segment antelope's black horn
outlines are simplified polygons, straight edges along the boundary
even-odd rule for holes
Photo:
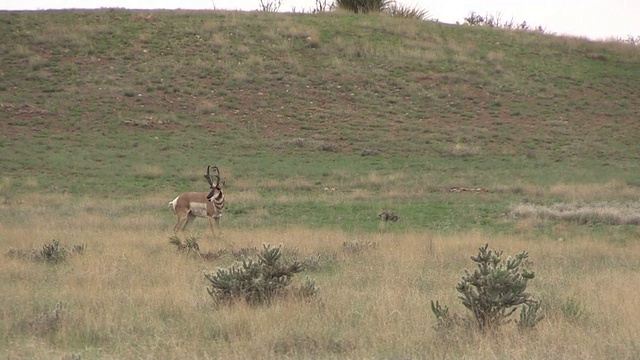
[[[213,166],[213,168],[216,172],[216,185],[214,186],[218,187],[220,183],[220,172],[218,167],[217,166]]]
[[[212,185],[213,187],[213,182],[211,178],[210,171],[210,166],[208,166],[207,169],[207,174],[203,176],[207,179],[207,180],[211,187]]]

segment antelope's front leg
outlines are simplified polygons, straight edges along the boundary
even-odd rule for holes
[[[217,222],[215,218],[213,217],[209,217],[209,226],[212,233],[215,237],[215,226],[214,221]]]

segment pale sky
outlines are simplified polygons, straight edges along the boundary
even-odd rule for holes
[[[593,39],[605,39],[613,37],[625,39],[629,36],[640,37],[640,0],[452,0],[444,1],[422,0],[398,0],[398,3],[411,7],[416,7],[429,11],[431,17],[445,23],[461,23],[472,10],[481,15],[500,15],[503,21],[512,19],[517,23],[525,21],[534,28],[540,25],[549,33],[564,34],[586,37]],[[180,9],[257,10],[260,6],[260,0],[0,0],[0,10],[27,10],[120,8],[135,9]],[[314,8],[315,0],[282,0],[281,12],[309,10]],[[277,0],[263,0],[267,3]]]

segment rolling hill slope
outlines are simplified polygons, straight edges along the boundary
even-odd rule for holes
[[[247,184],[257,178],[279,181],[296,177],[307,179],[350,177],[375,171],[387,174],[401,171],[417,178],[429,176],[436,186],[512,184],[514,175],[534,184],[591,179],[598,181],[618,180],[638,186],[640,117],[640,49],[634,46],[487,28],[475,28],[373,15],[155,11],[100,10],[96,11],[0,12],[0,118],[3,174],[13,192],[26,193],[34,188],[83,194],[99,189],[116,194],[140,194],[161,190],[188,189],[199,176],[204,163],[217,163]]]

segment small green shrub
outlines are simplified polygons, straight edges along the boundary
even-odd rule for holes
[[[537,302],[526,303],[522,306],[519,320],[515,320],[517,325],[520,330],[532,329],[539,322],[544,318],[544,315],[539,315],[538,312],[540,308],[542,303],[539,301],[535,301]]]
[[[247,259],[228,268],[221,268],[214,272],[205,274],[205,278],[210,282],[211,286],[206,289],[216,303],[224,302],[230,303],[237,299],[243,299],[251,304],[257,304],[270,303],[275,296],[286,294],[285,288],[291,283],[294,274],[303,271],[303,263],[294,260],[286,263],[282,260],[283,253],[280,246],[275,247],[265,244],[262,251],[257,255],[257,260]],[[304,296],[313,296],[316,292],[315,283],[308,278],[297,293]]]
[[[453,318],[449,314],[449,310],[448,306],[444,306],[440,305],[438,301],[435,302],[431,301],[431,308],[436,318],[437,322],[437,328],[450,328],[453,324]]]
[[[188,237],[183,241],[178,237],[174,235],[169,238],[169,243],[175,245],[178,249],[180,251],[188,253],[193,253],[199,255],[200,253],[198,242],[198,238],[192,235]]]
[[[523,267],[523,262],[529,255],[525,252],[507,258],[506,262],[502,262],[502,251],[498,252],[488,249],[488,244],[480,248],[478,255],[470,257],[476,264],[477,268],[472,272],[465,269],[465,274],[457,285],[456,290],[461,294],[459,298],[464,306],[471,312],[474,322],[480,330],[494,329],[501,325],[510,321],[509,317],[517,310],[518,306],[523,305],[520,316],[520,320],[515,322],[521,329],[533,327],[544,317],[538,314],[540,303],[532,299],[532,295],[526,292],[528,281],[534,278],[534,274]],[[432,302],[432,311],[436,317],[439,327],[449,327],[453,322],[447,307]]]
[[[305,277],[305,279],[303,282],[296,291],[299,296],[303,298],[313,298],[317,295],[318,289],[315,284],[315,280],[310,278],[311,277]]]
[[[525,251],[513,257],[509,257],[505,263],[502,262],[502,252],[495,252],[489,249],[488,244],[480,248],[477,256],[470,258],[478,265],[473,273],[467,270],[461,281],[457,284],[456,289],[463,296],[459,297],[466,308],[472,312],[480,329],[495,327],[503,323],[517,310],[517,306],[532,302],[530,294],[525,292],[528,280],[535,278],[533,273],[521,267],[523,260],[529,256]]]
[[[580,302],[576,298],[571,297],[566,300],[561,306],[561,310],[563,314],[568,320],[573,321],[578,321],[586,317],[586,312]]]
[[[55,263],[65,261],[69,253],[65,247],[59,245],[59,240],[54,239],[51,244],[44,244],[40,252],[40,257],[43,261]]]
[[[83,254],[86,250],[87,247],[86,244],[77,244],[72,246],[72,253]]]

